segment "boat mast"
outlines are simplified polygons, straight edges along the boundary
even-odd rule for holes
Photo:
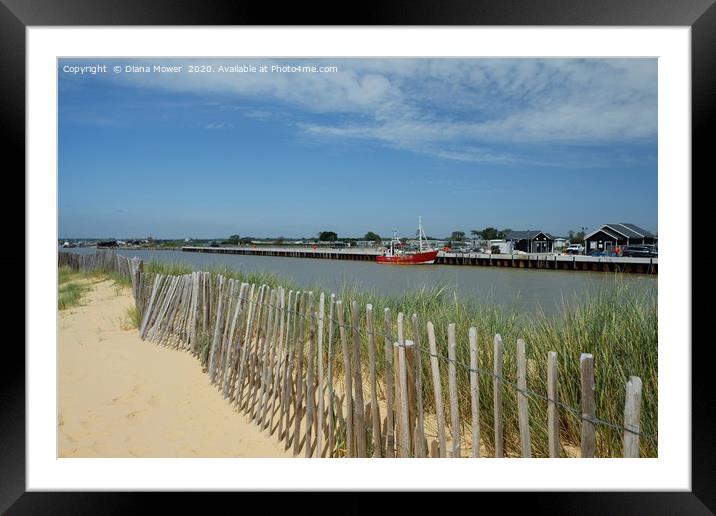
[[[419,243],[419,249],[421,253],[423,250],[423,238],[424,234],[422,224],[422,217],[420,216],[418,217],[419,221],[418,229]],[[426,240],[426,245],[427,243],[427,238]]]

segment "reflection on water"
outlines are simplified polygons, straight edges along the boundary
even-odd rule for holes
[[[657,296],[657,276],[574,271],[560,271],[477,266],[422,265],[408,266],[386,266],[371,262],[232,255],[207,253],[189,253],[178,251],[118,250],[119,254],[139,257],[145,261],[158,260],[187,264],[195,270],[202,270],[214,265],[224,266],[244,271],[268,271],[306,287],[319,286],[335,293],[345,284],[352,284],[364,291],[380,294],[398,294],[414,292],[427,287],[444,286],[460,298],[501,305],[521,311],[534,310],[540,305],[545,312],[552,313],[558,310],[563,300],[568,300],[594,289],[612,287],[616,282],[628,284],[633,290]],[[92,248],[74,248],[66,251],[84,253],[95,253]]]

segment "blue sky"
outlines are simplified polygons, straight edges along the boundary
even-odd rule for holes
[[[146,60],[76,59],[59,61],[59,234],[61,238],[100,237],[211,238],[231,235],[303,237],[329,229],[343,236],[361,236],[369,230],[389,237],[394,227],[403,235],[411,235],[421,214],[427,234],[438,237],[481,228],[541,229],[558,235],[611,222],[630,222],[657,232],[657,61],[653,59],[287,59]],[[219,65],[276,65],[337,66],[335,72],[219,72]],[[127,64],[183,66],[179,73],[126,73]],[[108,65],[105,73],[71,73],[68,66]],[[188,65],[212,65],[214,73],[189,73]]]

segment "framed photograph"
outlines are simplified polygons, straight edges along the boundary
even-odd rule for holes
[[[125,512],[138,494],[89,494],[93,491],[519,491],[543,512],[709,513],[714,510],[713,391],[708,381],[706,350],[691,344],[691,169],[706,159],[706,131],[713,108],[716,9],[709,0],[684,6],[638,1],[614,4],[543,2],[512,8],[487,2],[376,6],[349,20],[323,12],[319,18],[218,8],[28,2],[1,1],[2,115],[9,129],[8,150],[24,162],[26,201],[26,349],[3,379],[0,507],[12,514],[106,509],[110,497],[117,512]]]

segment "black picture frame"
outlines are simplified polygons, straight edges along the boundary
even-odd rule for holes
[[[295,2],[278,7],[270,3],[177,1],[173,0],[126,0],[122,2],[103,0],[0,0],[0,125],[4,130],[4,163],[15,157],[16,169],[6,169],[6,182],[14,175],[18,190],[26,188],[14,171],[25,166],[25,29],[30,26],[139,25],[426,25],[469,26],[473,25],[634,26],[691,26],[692,116],[692,169],[705,171],[711,156],[709,134],[716,118],[716,7],[713,0],[612,0],[590,1],[562,0],[448,0],[430,2],[423,0],[404,0],[385,3],[362,1],[348,9],[346,4],[335,2],[328,6]],[[705,379],[692,385],[692,491],[686,492],[510,493],[513,501],[530,504],[530,513],[571,514],[710,514],[716,511],[716,455],[714,419],[714,391],[710,361],[710,344],[708,340],[692,348],[692,379]],[[97,514],[133,512],[140,503],[146,507],[148,494],[110,493],[25,492],[25,356],[22,349],[5,341],[0,387],[0,511],[10,514]],[[477,507],[488,507],[492,493],[478,494]],[[175,496],[171,499],[190,509],[184,496]],[[691,345],[692,335],[685,334],[680,346]],[[11,260],[3,258],[8,267],[17,268],[16,256]],[[166,494],[160,503],[169,503]],[[32,310],[32,298],[26,308]],[[33,273],[25,268],[25,275]]]

